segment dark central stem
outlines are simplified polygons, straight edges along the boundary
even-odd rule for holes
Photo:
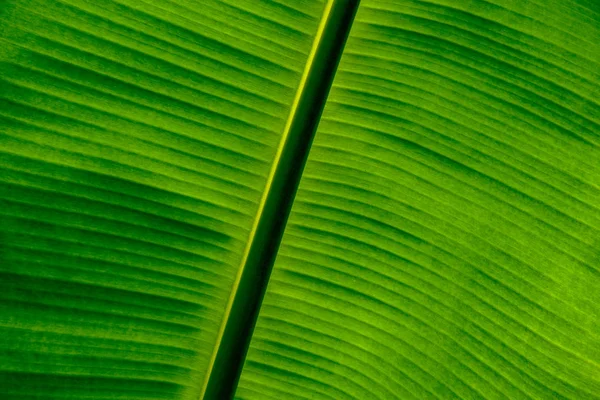
[[[315,133],[356,12],[358,8],[359,0],[334,0],[321,35],[304,85],[299,89],[302,91],[274,174],[254,236],[226,324],[207,385],[203,400],[225,400],[233,398],[241,373],[252,335],[280,243]]]

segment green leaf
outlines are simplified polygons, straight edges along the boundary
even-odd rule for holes
[[[600,387],[600,192],[600,67],[600,11],[595,0],[364,0],[330,98],[294,208],[237,395],[239,399],[377,399],[480,398],[599,399]],[[1,399],[227,399],[233,390],[307,153],[358,1],[352,0],[67,0],[4,0],[0,5],[0,393]]]
[[[227,318],[229,307],[270,173],[295,99],[324,8],[323,0],[284,1],[224,0],[149,1],[135,0],[7,0],[0,5],[0,315],[0,398],[8,399],[196,399],[206,385]]]
[[[569,399],[598,399],[600,395],[600,73],[600,10],[596,1],[573,0],[523,1],[497,0],[365,0],[361,3],[304,173],[263,304],[237,394],[238,399]]]

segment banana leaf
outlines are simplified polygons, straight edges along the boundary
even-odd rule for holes
[[[600,30],[600,7],[596,0],[362,0],[349,0],[3,0],[0,7],[0,399],[226,399],[232,397],[244,362],[236,399],[600,399]]]

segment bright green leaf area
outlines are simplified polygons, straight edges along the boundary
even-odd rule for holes
[[[2,0],[0,4],[0,399],[197,399],[214,350],[224,314],[274,158],[323,12],[323,1],[186,0]]]
[[[600,399],[600,4],[595,0],[362,0],[313,146],[277,259],[237,393],[238,399],[415,399]]]

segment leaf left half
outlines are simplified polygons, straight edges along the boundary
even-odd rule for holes
[[[0,6],[0,393],[1,399],[196,399],[209,365],[242,257],[324,7],[323,0],[286,1],[224,0],[105,0],[4,0]]]

